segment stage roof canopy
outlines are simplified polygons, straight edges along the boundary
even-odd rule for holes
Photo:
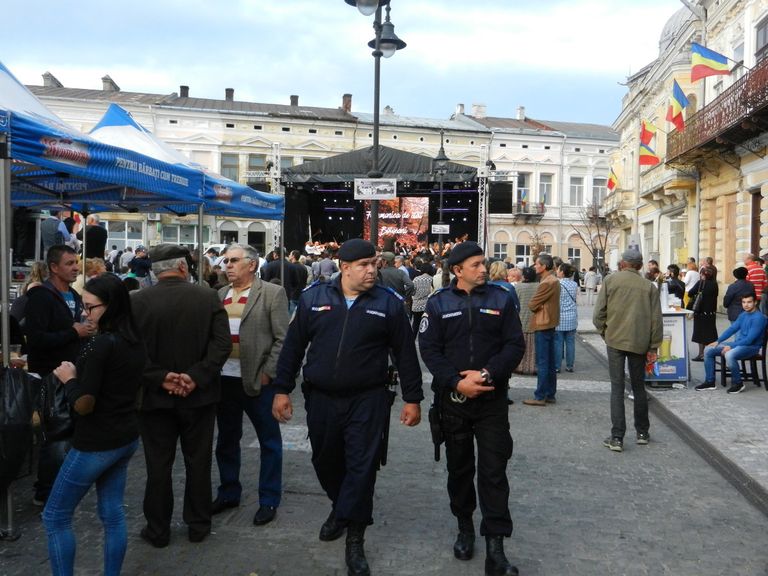
[[[282,170],[281,178],[287,185],[329,183],[351,181],[357,178],[366,178],[373,165],[373,146],[372,146],[320,160],[309,162]],[[399,181],[424,182],[434,182],[436,178],[433,166],[433,158],[379,145],[379,169],[384,178],[395,178]],[[449,161],[444,180],[448,182],[470,182],[476,178],[476,168]]]

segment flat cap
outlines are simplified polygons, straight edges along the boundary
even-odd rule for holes
[[[359,238],[356,238],[345,241],[338,250],[338,256],[339,260],[349,262],[361,259],[374,257],[376,254],[375,248],[371,242]]]
[[[633,264],[643,264],[643,259],[642,254],[636,248],[631,248],[624,251],[621,257],[622,261]]]
[[[447,262],[449,267],[459,264],[468,258],[474,256],[483,255],[484,253],[481,247],[476,242],[470,241],[464,241],[453,246],[448,257]]]
[[[381,258],[386,261],[390,263],[394,262],[395,258],[395,254],[394,253],[389,251],[386,251],[381,253]]]
[[[153,247],[152,248],[149,253],[150,260],[153,262],[157,262],[174,259],[189,257],[189,250],[185,247],[174,244],[164,243]]]
[[[139,245],[134,248],[135,252],[142,251],[146,252],[147,250],[147,248],[143,245]]]

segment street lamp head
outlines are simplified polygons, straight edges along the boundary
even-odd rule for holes
[[[446,156],[443,144],[444,130],[441,129],[440,136],[441,134],[441,143],[440,148],[436,157],[432,160],[433,166],[433,170],[438,174],[443,175],[447,172],[448,168],[449,158]]]
[[[379,6],[383,6],[388,4],[390,0],[345,0],[346,3],[350,5],[358,8],[359,12],[365,16],[369,16],[373,14]]]
[[[383,57],[388,58],[392,56],[396,51],[406,47],[406,43],[397,36],[394,31],[394,26],[389,19],[389,15],[387,15],[387,20],[382,25],[381,38],[379,44],[379,48]],[[374,39],[368,43],[369,47],[375,49],[376,40]],[[386,8],[389,12],[389,7]]]

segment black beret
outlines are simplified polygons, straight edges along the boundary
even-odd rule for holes
[[[349,262],[361,259],[374,257],[376,254],[375,248],[371,242],[359,238],[356,238],[345,241],[338,250],[338,256],[339,260]]]
[[[189,250],[185,247],[173,244],[164,243],[156,246],[152,247],[149,253],[150,260],[153,262],[157,262],[174,259],[189,257]]]
[[[484,255],[483,249],[475,242],[471,241],[466,241],[454,245],[451,250],[447,260],[447,263],[449,267],[459,264],[468,258],[473,256]]]

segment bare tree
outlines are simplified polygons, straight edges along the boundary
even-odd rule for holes
[[[609,237],[613,227],[611,220],[606,218],[600,214],[600,204],[595,196],[592,203],[581,210],[580,215],[581,222],[578,226],[573,224],[570,225],[578,235],[592,256],[595,264],[601,274],[605,274],[605,259],[609,242]]]

